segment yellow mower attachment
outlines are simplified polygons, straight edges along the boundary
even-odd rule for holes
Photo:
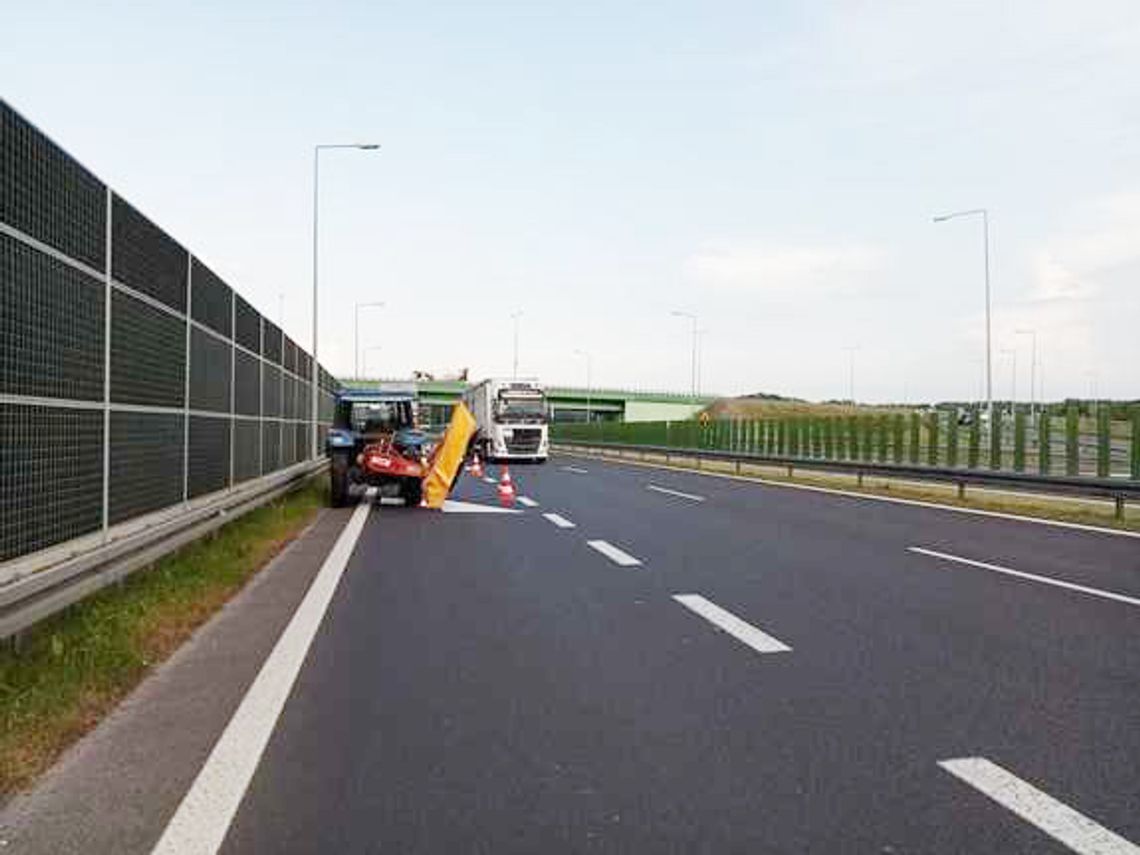
[[[427,473],[423,479],[423,505],[429,508],[441,508],[455,480],[464,459],[469,442],[476,431],[475,418],[463,403],[459,402],[455,405],[447,430],[432,456]]]

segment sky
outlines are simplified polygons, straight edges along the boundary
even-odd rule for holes
[[[983,395],[985,342],[982,222],[975,216],[934,224],[933,215],[984,207],[990,215],[994,397],[1029,399],[1032,373],[1043,396],[1140,398],[1140,5],[1135,2],[1001,2],[593,2],[58,2],[5,7],[0,95],[217,272],[301,345],[311,343],[313,145],[377,141],[379,151],[333,150],[320,155],[320,360],[338,376],[353,375],[355,303],[384,301],[359,316],[366,374],[392,377],[469,368],[473,378],[511,374],[515,312],[519,312],[519,373],[554,383],[626,388],[689,391],[692,323],[674,311],[699,315],[701,391],[725,394],[769,392],[816,400],[847,397],[853,360],[855,397],[867,401],[970,400]]]

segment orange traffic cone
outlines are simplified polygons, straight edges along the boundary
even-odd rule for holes
[[[508,467],[503,465],[500,480],[497,489],[500,502],[505,506],[509,506],[513,505],[516,495],[516,491],[510,475]]]
[[[473,460],[469,470],[471,475],[477,478],[483,477],[484,471],[477,452],[475,452],[473,456]]]

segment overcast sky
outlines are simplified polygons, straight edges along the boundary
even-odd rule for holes
[[[511,371],[512,311],[521,310],[520,370],[550,382],[585,384],[585,361],[575,349],[591,352],[594,385],[687,390],[690,326],[672,310],[697,311],[703,328],[703,387],[726,394],[765,390],[816,399],[847,395],[847,347],[856,346],[856,395],[865,400],[977,398],[984,352],[981,222],[969,218],[933,225],[931,215],[984,205],[991,210],[995,396],[1009,397],[1012,378],[1010,348],[1018,347],[1018,397],[1029,398],[1030,339],[1015,330],[1036,328],[1046,395],[1140,396],[1140,10],[1138,2],[619,2],[335,2],[43,3],[7,4],[0,75],[2,96],[201,258],[275,321],[284,294],[284,327],[302,345],[310,342],[312,144],[378,140],[383,150],[321,155],[321,358],[337,374],[352,372],[352,305],[382,299],[388,308],[369,311],[362,335],[370,368],[389,376],[470,367],[475,377]]]

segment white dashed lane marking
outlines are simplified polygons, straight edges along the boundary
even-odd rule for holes
[[[517,496],[517,502],[525,507],[534,507],[538,506],[538,502],[528,497],[524,496]]]
[[[574,523],[556,513],[544,513],[543,517],[556,526],[564,529],[573,528],[577,527]]]
[[[652,491],[677,497],[696,502],[702,502],[706,501],[705,497],[658,486],[653,484],[648,484],[646,489]]]
[[[588,545],[620,566],[638,566],[642,564],[640,560],[632,556],[604,540],[591,540],[587,542]]]
[[[792,648],[698,594],[678,594],[673,597],[676,601],[743,643],[760,653],[789,652]]]
[[[1114,833],[984,757],[968,757],[939,761],[939,766],[1080,855],[1140,855],[1140,847]]]

